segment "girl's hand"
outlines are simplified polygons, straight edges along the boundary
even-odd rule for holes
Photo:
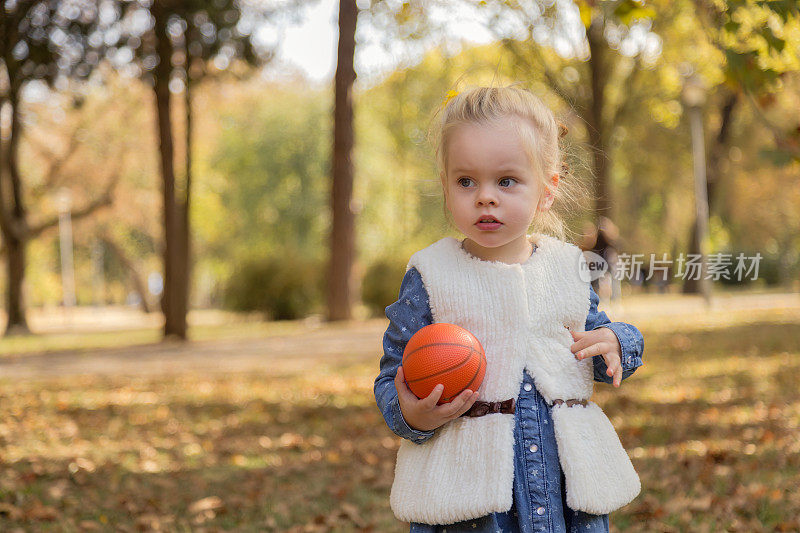
[[[576,359],[581,360],[587,357],[598,355],[602,355],[607,365],[607,374],[613,377],[613,387],[620,387],[622,375],[621,360],[621,347],[619,341],[613,331],[608,328],[602,327],[600,328],[586,332],[576,332],[570,331],[575,342],[570,349],[575,355]]]
[[[427,431],[435,429],[449,421],[457,418],[471,407],[478,398],[478,393],[467,388],[449,403],[437,405],[438,400],[442,397],[443,386],[439,383],[426,398],[422,399],[417,398],[407,385],[405,381],[402,366],[399,366],[394,382],[398,393],[400,407],[404,418],[410,427],[419,431]]]

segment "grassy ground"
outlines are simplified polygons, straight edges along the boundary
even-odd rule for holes
[[[29,379],[0,378],[0,531],[355,531],[400,532],[409,529],[394,518],[387,503],[399,439],[387,429],[371,395],[385,321],[369,322],[364,350],[346,357],[305,355],[300,366],[278,364],[293,357],[290,349],[275,359],[262,355],[262,368],[206,370],[192,365],[191,344],[186,349],[184,365],[169,372],[119,375],[112,372],[47,374]],[[636,532],[799,531],[800,427],[800,305],[795,296],[760,304],[735,300],[705,313],[695,300],[683,301],[684,313],[664,315],[658,305],[633,305],[607,312],[613,319],[633,322],[645,336],[645,364],[618,389],[597,383],[595,399],[611,418],[642,479],[643,491],[635,501],[611,515],[612,530]],[[301,335],[298,350],[315,342],[315,335],[335,335],[337,327],[325,326],[319,331]],[[252,341],[274,346],[273,332]],[[218,341],[220,357],[237,346]],[[342,327],[340,336],[349,337],[352,331]]]

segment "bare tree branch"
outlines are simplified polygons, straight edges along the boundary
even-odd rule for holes
[[[153,311],[152,307],[148,301],[145,287],[146,287],[142,274],[136,266],[134,261],[128,255],[122,246],[118,244],[108,232],[104,232],[98,237],[118,258],[125,269],[129,270],[130,278],[134,286],[134,290],[139,294],[141,302],[142,309],[145,313],[149,313]]]
[[[80,145],[79,134],[80,126],[71,133],[68,145],[62,154],[58,155],[52,150],[44,145],[41,141],[35,140],[30,136],[26,139],[30,145],[34,147],[49,160],[49,164],[43,180],[42,184],[35,188],[34,193],[45,190],[51,190],[55,185],[57,178],[64,166],[75,153]]]
[[[104,193],[80,209],[71,212],[71,217],[73,221],[88,217],[99,209],[113,205],[113,193],[120,179],[120,174],[116,173],[110,180]],[[32,239],[38,236],[49,229],[57,226],[59,220],[57,215],[35,224],[31,225],[27,228],[26,234],[27,238]],[[4,255],[6,251],[5,243],[0,248],[0,255]]]

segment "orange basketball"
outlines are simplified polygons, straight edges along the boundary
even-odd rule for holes
[[[410,390],[419,398],[425,398],[431,393],[437,384],[443,384],[444,388],[438,404],[448,403],[464,390],[468,388],[474,391],[480,386],[485,374],[487,363],[482,345],[472,333],[458,325],[447,323],[434,323],[422,328],[413,335],[408,342],[403,353],[402,362],[405,380]]]

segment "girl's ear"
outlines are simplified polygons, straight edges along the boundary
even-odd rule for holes
[[[442,193],[445,201],[445,207],[449,209],[448,202],[448,191],[446,185],[446,176],[444,170],[440,171],[440,181],[442,189]]]
[[[555,189],[558,187],[559,179],[559,174],[556,173],[551,176],[550,181],[550,185],[546,186],[544,193],[540,199],[540,210],[545,211],[549,209],[552,205],[555,197],[554,194]]]

